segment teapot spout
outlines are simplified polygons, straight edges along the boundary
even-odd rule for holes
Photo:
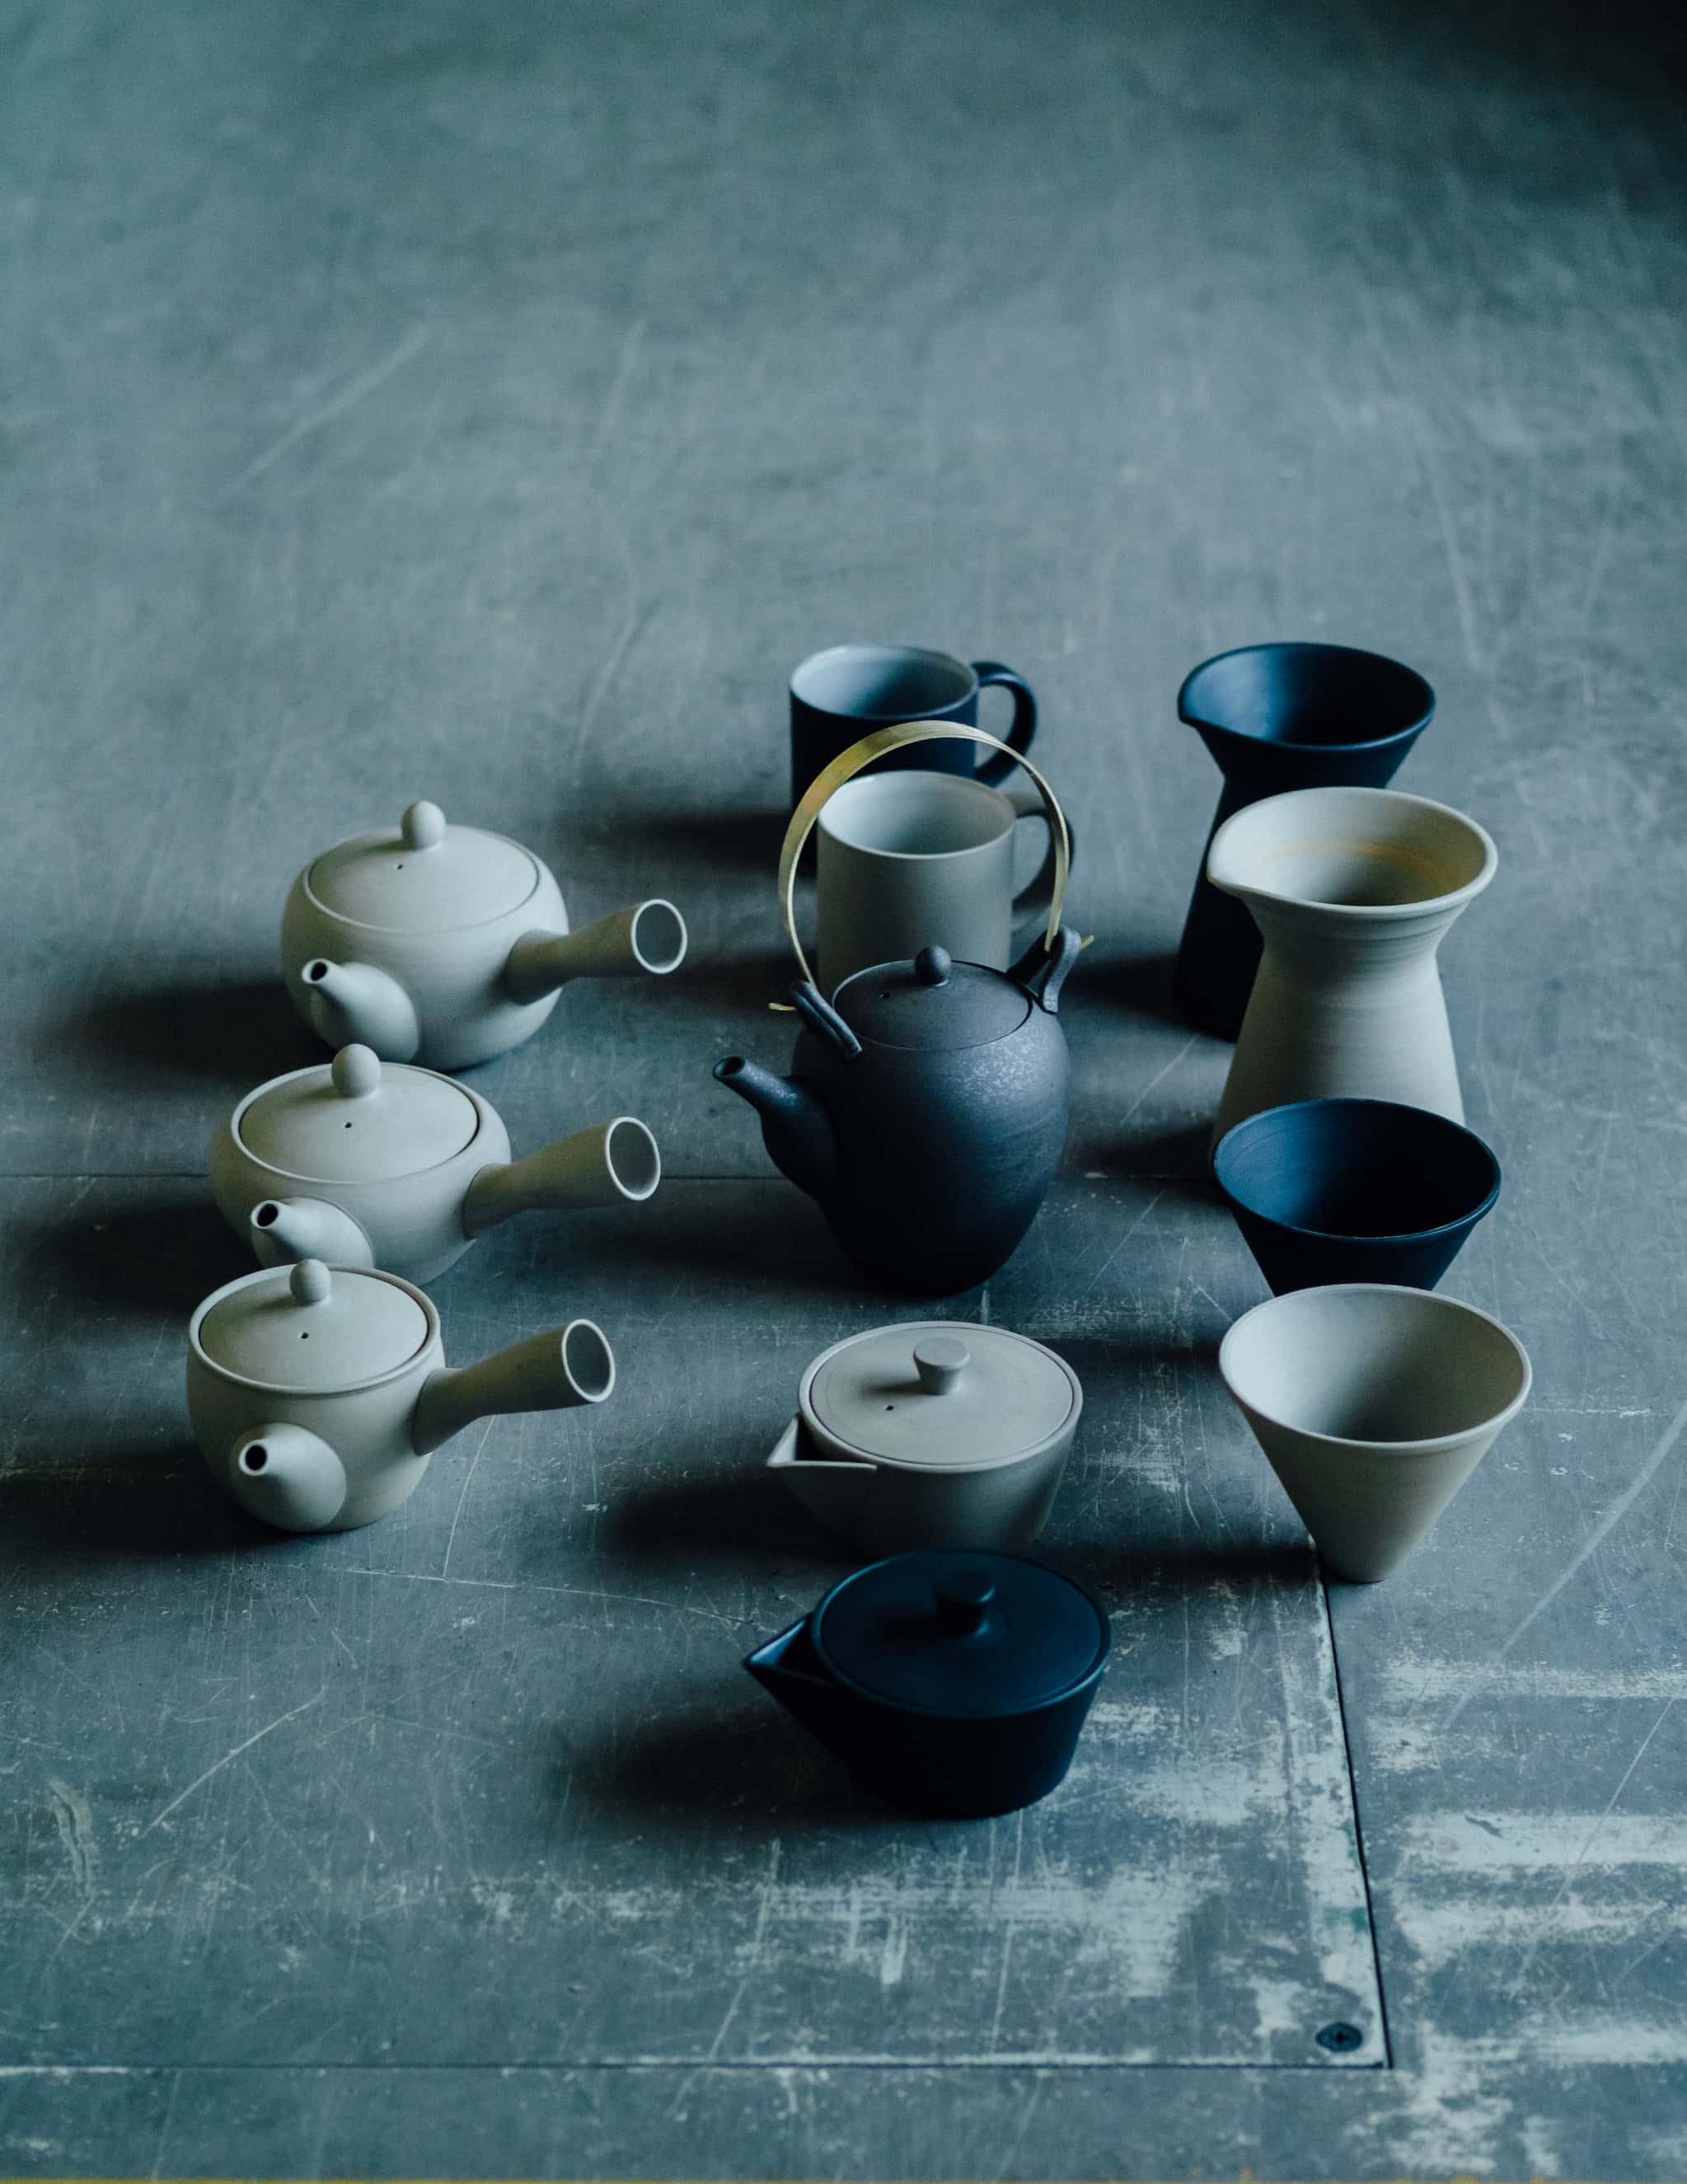
[[[817,1741],[839,1758],[849,1759],[853,1740],[849,1730],[855,1703],[827,1672],[809,1637],[805,1619],[743,1658],[743,1667]]]
[[[406,990],[387,973],[364,962],[339,963],[317,957],[304,964],[302,976],[306,1011],[317,1034],[336,1050],[361,1043],[384,1061],[407,1061],[415,1055],[421,1039],[415,1009]]]
[[[821,1200],[832,1194],[837,1181],[838,1157],[835,1134],[824,1106],[807,1087],[793,1080],[777,1077],[760,1066],[735,1055],[715,1064],[714,1078],[749,1103],[760,1116],[764,1142],[770,1157],[786,1177],[808,1195]]]
[[[314,1258],[331,1266],[374,1267],[374,1253],[366,1233],[353,1217],[328,1201],[308,1197],[264,1201],[253,1209],[248,1223],[251,1244],[259,1261],[266,1266],[280,1266]]]
[[[278,1529],[297,1532],[319,1531],[331,1527],[345,1502],[348,1482],[341,1460],[333,1447],[307,1429],[292,1424],[270,1424],[242,1436],[231,1451],[227,1479],[234,1496],[248,1512]]]
[[[427,1455],[476,1420],[498,1414],[549,1411],[604,1401],[612,1394],[615,1380],[615,1360],[608,1341],[593,1321],[578,1319],[514,1346],[470,1368],[437,1370],[421,1387],[412,1424],[412,1442],[416,1455]]]
[[[503,983],[511,998],[521,1005],[534,1003],[573,979],[583,977],[663,976],[675,971],[684,960],[688,944],[687,928],[679,911],[667,900],[654,898],[616,912],[571,933],[559,933],[538,928],[516,939],[505,962]]]

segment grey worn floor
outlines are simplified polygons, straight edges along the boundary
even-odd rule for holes
[[[1149,0],[365,3],[67,1],[0,7],[0,724],[14,848],[0,866],[4,1424],[0,1431],[0,2167],[23,2174],[1021,2177],[1687,2174],[1687,1294],[1682,526],[1687,489],[1687,152],[1679,20],[1629,8]],[[708,1065],[785,1048],[772,865],[784,777],[782,676],[810,648],[882,634],[1011,660],[1043,693],[1042,757],[1078,819],[1077,918],[1097,939],[1067,992],[1080,1091],[1066,1174],[1016,1259],[956,1307],[1058,1343],[1090,1398],[1050,1546],[1115,1609],[1116,1661],[1071,1782],[1019,1819],[945,1829],[869,1809],[742,1676],[739,1655],[810,1602],[838,1565],[757,1476],[810,1355],[900,1307],[861,1290]],[[1535,1398],[1409,1568],[1378,1590],[1329,1588],[1213,1371],[1217,1337],[1262,1288],[1200,1169],[1227,1050],[1167,1018],[1165,973],[1217,780],[1172,703],[1186,667],[1221,647],[1278,634],[1368,644],[1423,668],[1442,703],[1402,784],[1467,807],[1500,840],[1501,876],[1444,952],[1473,1120],[1501,1152],[1506,1193],[1447,1284],[1517,1327],[1535,1357]],[[480,1075],[521,1145],[629,1106],[659,1131],[670,1180],[639,1217],[510,1228],[438,1284],[454,1356],[589,1308],[617,1343],[621,1391],[590,1418],[505,1422],[448,1449],[400,1516],[331,1540],[263,1536],[219,1499],[185,1437],[179,1379],[188,1308],[242,1265],[200,1180],[213,1123],[247,1085],[311,1055],[273,977],[280,900],[308,855],[422,794],[550,855],[577,917],[667,890],[691,919],[692,964],[665,988],[576,989],[542,1038]]]

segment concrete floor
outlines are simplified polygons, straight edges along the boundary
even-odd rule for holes
[[[1687,2171],[1687,1539],[1676,1530],[1687,1400],[1682,1010],[1687,231],[1679,19],[1633,9],[1150,0],[315,4],[1,5],[0,718],[17,844],[0,866],[6,1419],[0,1443],[0,2164],[14,2174],[539,2176],[1679,2176]],[[846,636],[889,636],[1011,660],[1043,696],[1042,759],[1079,824],[1074,915],[1097,939],[1066,990],[1078,1095],[1066,1176],[999,1279],[953,1307],[1057,1343],[1085,1379],[1085,1427],[1047,1547],[1107,1596],[1118,1649],[1080,1764],[1060,1796],[1015,1820],[940,1829],[873,1811],[765,1702],[737,1666],[841,1567],[756,1474],[819,1347],[905,1308],[863,1289],[708,1071],[717,1054],[786,1050],[775,889],[788,666]],[[1501,875],[1443,954],[1472,1122],[1500,1152],[1506,1194],[1446,1284],[1517,1328],[1535,1359],[1534,1400],[1406,1571],[1372,1591],[1328,1585],[1213,1370],[1217,1338],[1262,1288],[1200,1166],[1228,1050],[1170,1017],[1166,969],[1217,783],[1172,702],[1186,668],[1228,644],[1299,634],[1375,646],[1423,669],[1441,704],[1400,784],[1468,809],[1499,840]],[[589,1309],[617,1344],[621,1392],[589,1419],[505,1422],[447,1450],[399,1517],[330,1540],[262,1536],[217,1495],[186,1438],[179,1375],[192,1303],[242,1266],[202,1182],[211,1130],[242,1090],[314,1053],[274,978],[275,925],[291,874],[316,850],[424,794],[548,856],[577,919],[664,890],[691,920],[692,962],[667,988],[579,988],[532,1045],[478,1074],[521,1146],[628,1107],[657,1129],[669,1179],[640,1217],[512,1226],[437,1285],[454,1357]]]

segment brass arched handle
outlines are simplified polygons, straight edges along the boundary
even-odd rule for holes
[[[965,740],[1007,755],[1022,767],[1039,789],[1046,811],[1055,853],[1055,876],[1044,946],[1050,950],[1060,928],[1070,867],[1070,838],[1064,813],[1049,783],[1027,756],[981,729],[952,722],[906,722],[877,729],[839,753],[810,783],[793,812],[781,850],[778,883],[786,928],[804,980],[812,985],[814,978],[797,933],[794,914],[794,885],[799,858],[820,813],[836,789],[888,752],[924,740]]]

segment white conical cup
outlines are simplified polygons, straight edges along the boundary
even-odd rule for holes
[[[1462,1101],[1436,958],[1439,940],[1465,906],[1491,883],[1498,855],[1486,831],[1451,807],[1390,789],[1321,787],[1264,800],[1234,815],[1213,837],[1206,868],[1211,883],[1246,904],[1262,933],[1263,950],[1218,1112],[1213,1139],[1261,1109],[1320,1097],[1356,1096],[1400,1101],[1463,1121]]]
[[[1417,1545],[1528,1396],[1533,1373],[1523,1346],[1500,1322],[1466,1304],[1417,1288],[1349,1284],[1290,1292],[1262,1303],[1232,1325],[1219,1349],[1219,1370],[1333,1575],[1365,1584],[1387,1577]]]

